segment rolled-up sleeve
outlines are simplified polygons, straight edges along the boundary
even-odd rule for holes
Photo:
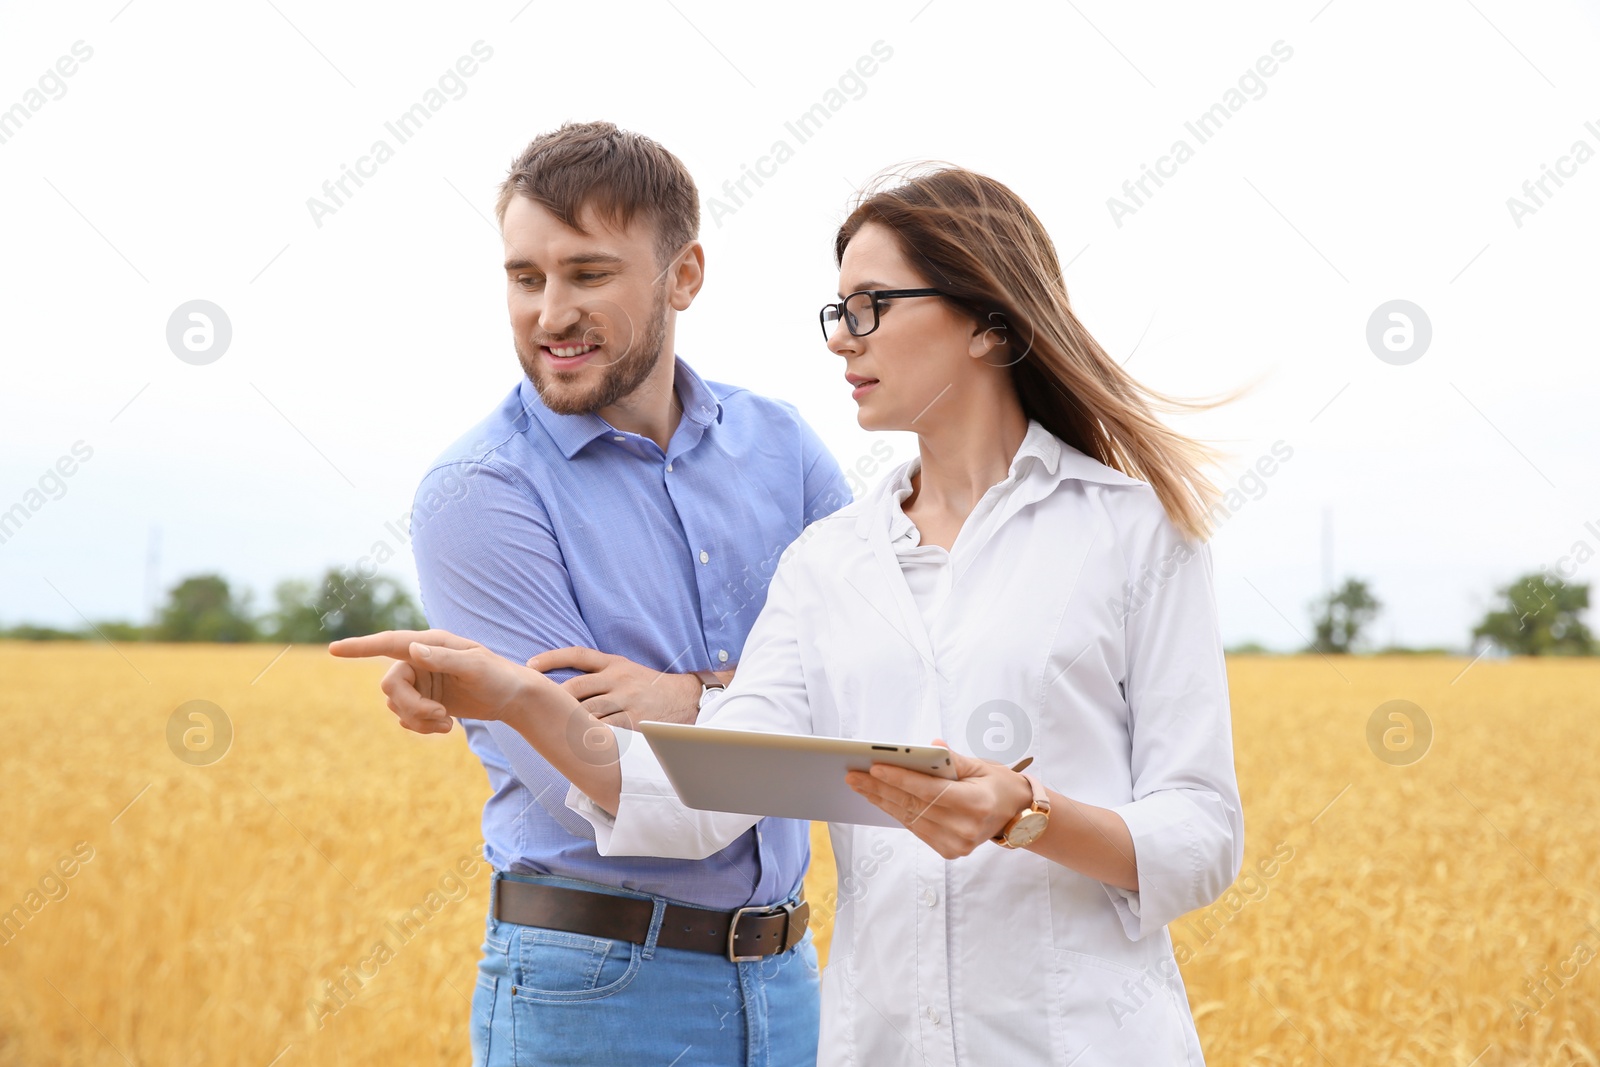
[[[697,811],[681,803],[643,734],[611,728],[618,738],[620,754],[621,788],[617,814],[613,817],[574,785],[566,793],[566,805],[593,826],[597,851],[603,856],[650,856],[701,861],[721,850],[758,822],[761,817],[745,814]]]
[[[593,825],[598,852],[604,856],[638,855],[700,860],[720,850],[761,819],[755,815],[697,810],[682,804],[644,735],[619,730],[621,791],[614,817],[574,786],[569,788],[565,804]],[[700,724],[728,729],[801,734],[813,733],[802,660],[799,609],[796,592],[796,552],[793,546],[782,556],[769,585],[765,603],[750,631],[735,677],[724,694],[701,713]]]
[[[1244,827],[1234,765],[1227,677],[1213,583],[1210,545],[1186,538],[1162,510],[1134,524],[1126,540],[1130,587],[1126,608],[1126,700],[1131,740],[1132,801],[1111,808],[1126,822],[1134,843],[1138,891],[1104,885],[1130,939],[1138,940],[1156,932],[1185,913],[1215,901],[1238,876],[1244,857]]]

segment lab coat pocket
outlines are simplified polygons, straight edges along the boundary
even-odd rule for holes
[[[1112,960],[1066,949],[1056,949],[1056,996],[1052,998],[1055,1019],[1061,1030],[1056,1044],[1064,1040],[1068,1061],[1079,1067],[1138,1064],[1152,1067],[1189,1064],[1184,1037],[1185,1023],[1170,987],[1157,966],[1142,970]]]

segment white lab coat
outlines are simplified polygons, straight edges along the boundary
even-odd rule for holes
[[[1025,851],[984,844],[968,856],[948,862],[905,829],[831,824],[840,885],[830,958],[822,978],[821,1064],[1160,1067],[1204,1063],[1166,923],[1219,897],[1238,875],[1243,859],[1243,823],[1233,763],[1227,684],[1207,544],[1185,541],[1148,485],[1096,461],[1032,422],[1007,478],[986,494],[953,547],[951,580],[929,628],[918,609],[889,542],[899,494],[918,459],[907,461],[862,499],[808,528],[782,557],[730,688],[700,719],[716,726],[921,743],[941,736],[957,749],[1009,760],[1032,754],[1031,772],[1062,795],[1117,811],[1132,831],[1139,891],[1115,888]],[[646,742],[624,735],[622,796],[614,819],[574,787],[566,802],[594,825],[601,854],[704,858],[754,823],[756,817],[689,810],[678,801]]]

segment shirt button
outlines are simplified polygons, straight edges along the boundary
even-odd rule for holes
[[[709,562],[709,554],[705,551],[701,551],[699,555],[699,559],[702,564],[705,564]]]
[[[728,652],[725,650],[719,650],[717,654],[719,662],[726,662],[728,659]]]
[[[940,1012],[935,1008],[931,1006],[926,1009],[927,1018],[936,1026],[940,1023]]]
[[[926,906],[931,908],[937,906],[938,900],[938,895],[932,888],[924,889],[920,899]]]
[[[665,470],[669,473],[673,471],[673,464],[669,462],[666,466]]]
[[[623,442],[626,440],[624,436],[614,436],[613,439],[616,442]]]

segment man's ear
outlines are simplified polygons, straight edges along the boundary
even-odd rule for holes
[[[690,307],[704,282],[704,252],[702,243],[695,239],[682,250],[667,269],[669,292],[669,304],[676,311],[684,311]]]
[[[1010,342],[1009,325],[1004,315],[999,312],[989,312],[986,321],[975,324],[969,345],[969,357],[986,360],[991,353],[1003,356],[1007,353]]]

